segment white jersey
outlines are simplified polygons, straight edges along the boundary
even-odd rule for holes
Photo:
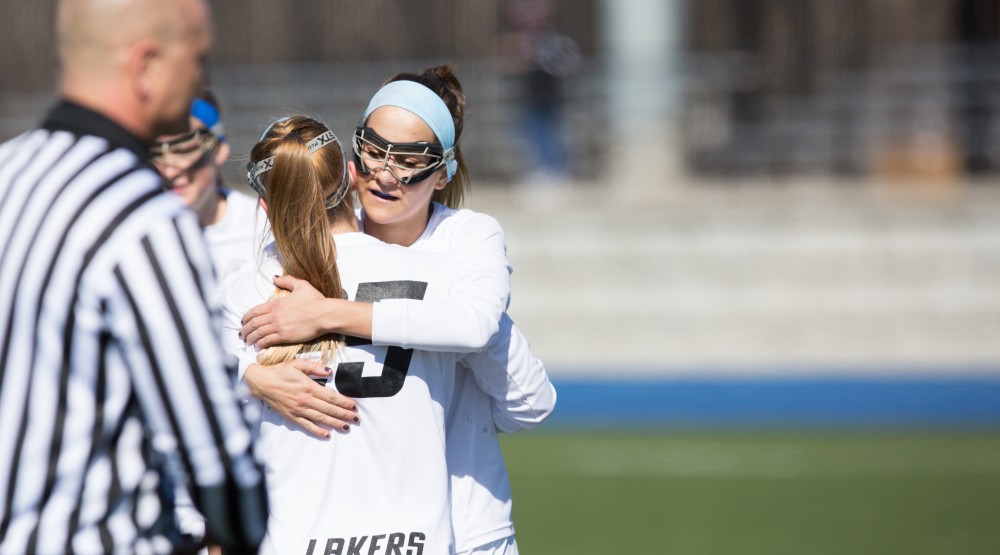
[[[451,404],[454,388],[454,370],[458,355],[445,352],[413,351],[393,346],[375,346],[366,341],[350,339],[334,358],[335,378],[325,385],[357,400],[360,422],[348,434],[334,432],[328,441],[315,438],[268,409],[262,409],[258,450],[266,469],[271,511],[263,553],[298,554],[355,553],[375,554],[408,553],[431,555],[452,553],[454,546],[450,523],[449,482],[445,453],[445,409]],[[402,298],[432,301],[447,296],[451,267],[447,257],[385,244],[360,232],[335,235],[341,280],[349,299],[370,302]],[[260,268],[244,267],[228,280],[227,313],[237,320],[246,310],[268,299],[273,289],[272,276],[282,272],[270,245]],[[255,356],[250,349],[244,349],[240,357]]]
[[[217,276],[220,282],[230,273],[249,261],[256,261],[261,247],[269,241],[265,240],[268,227],[268,220],[257,199],[248,195],[227,189],[222,189],[227,201],[225,214],[222,220],[204,228],[205,239],[208,244]]]
[[[533,426],[546,418],[555,407],[556,394],[542,363],[531,351],[527,340],[505,313],[510,294],[509,267],[502,230],[494,218],[468,210],[454,210],[434,202],[430,220],[424,232],[410,248],[446,254],[454,260],[455,281],[463,285],[452,289],[448,302],[467,311],[480,310],[479,318],[470,321],[485,322],[491,318],[496,331],[483,348],[465,355],[456,374],[456,394],[448,410],[447,435],[447,456],[451,482],[452,518],[457,551],[464,552],[514,535],[510,484],[496,431],[512,432]],[[391,313],[398,307],[386,306],[381,319],[373,319],[373,337],[389,343],[406,340],[411,348],[435,349],[476,344],[486,326],[459,329],[443,326],[433,327],[417,319],[418,313]]]
[[[456,374],[456,393],[448,410],[447,433],[447,456],[451,484],[452,506],[452,522],[458,552],[470,551],[514,535],[511,488],[497,433],[504,432],[511,433],[534,426],[549,416],[555,407],[556,393],[541,362],[532,352],[526,338],[505,313],[500,322],[500,329],[485,350],[463,356]]]

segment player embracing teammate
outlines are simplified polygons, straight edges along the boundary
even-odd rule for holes
[[[273,282],[291,293],[246,311],[241,332],[246,342],[259,348],[310,340],[325,334],[344,334],[369,340],[372,348],[412,350],[416,353],[461,355],[444,377],[446,395],[432,395],[441,442],[424,443],[420,450],[444,447],[447,476],[455,553],[517,554],[511,511],[510,487],[496,431],[510,432],[538,424],[554,409],[555,393],[543,366],[505,312],[510,297],[509,269],[501,227],[491,217],[458,208],[469,181],[458,144],[463,126],[465,97],[451,67],[439,66],[417,74],[396,74],[374,95],[354,135],[352,173],[361,210],[358,217],[364,234],[411,252],[443,256],[449,265],[447,296],[423,298],[347,299],[319,291],[310,280],[293,275],[276,278]],[[252,392],[288,421],[305,423],[301,427],[324,436],[326,428],[350,424],[340,413],[339,399],[328,402],[310,394],[305,402],[298,394],[309,390],[306,375],[265,371],[261,365],[251,365],[244,376]],[[365,425],[380,414],[370,399],[357,399],[362,423],[348,435],[354,440],[363,435],[371,442],[375,434]],[[406,465],[383,467],[399,475],[402,489],[423,489]],[[416,452],[402,446],[383,445],[383,460],[406,461]],[[389,480],[387,490],[374,479],[367,483],[370,495],[401,495]],[[416,386],[427,389],[416,376],[407,376],[403,390]],[[330,383],[342,393],[339,367]],[[348,437],[334,434],[332,443]],[[366,518],[376,521],[380,518],[371,512]],[[382,527],[372,538],[392,528]]]

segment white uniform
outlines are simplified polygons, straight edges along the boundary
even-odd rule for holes
[[[445,410],[452,402],[457,353],[414,351],[393,346],[377,346],[354,339],[336,355],[335,377],[327,386],[357,400],[361,423],[346,434],[334,433],[329,441],[315,438],[266,408],[262,412],[258,450],[266,469],[271,511],[263,553],[299,554],[396,553],[448,554],[454,549],[450,523],[449,482],[445,452]],[[386,244],[361,233],[335,235],[341,279],[349,299],[379,303],[380,299],[408,298],[433,302],[448,295],[451,267],[448,257]],[[227,311],[232,328],[246,310],[267,299],[273,289],[272,276],[281,272],[270,245],[260,268],[243,267],[227,281]],[[250,349],[242,350],[241,358],[256,356]]]
[[[447,455],[452,491],[452,521],[458,553],[493,553],[509,555],[517,554],[511,510],[511,488],[497,432],[511,433],[534,426],[550,415],[556,403],[556,393],[540,360],[534,356],[526,339],[505,313],[501,320],[499,332],[484,350],[464,356],[456,373],[456,392],[448,412],[447,433]],[[506,549],[485,548],[495,543]]]
[[[268,227],[268,221],[264,212],[260,207],[257,198],[231,190],[223,189],[223,193],[227,199],[226,212],[221,222],[204,227],[204,232],[219,281],[222,282],[226,275],[249,261],[257,261],[259,250],[267,243],[265,239]]]
[[[425,231],[410,248],[446,254],[454,261],[456,287],[452,288],[449,299],[440,305],[426,305],[421,313],[405,310],[407,302],[390,303],[373,312],[373,335],[375,343],[399,344],[410,348],[470,350],[480,348],[464,356],[456,376],[456,395],[448,410],[447,453],[452,492],[452,520],[458,552],[478,552],[483,549],[512,555],[517,552],[511,510],[511,489],[497,434],[531,427],[545,419],[555,407],[556,394],[540,360],[531,351],[527,340],[505,313],[510,293],[510,267],[507,261],[502,229],[492,217],[467,210],[454,210],[434,202],[432,215]],[[446,314],[466,322],[465,327],[429,325]],[[491,329],[497,330],[481,348],[477,346]]]

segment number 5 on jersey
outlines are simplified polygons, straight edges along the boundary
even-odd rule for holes
[[[353,398],[391,397],[401,390],[407,374],[412,356],[413,350],[394,346],[389,346],[385,354],[381,376],[362,376],[365,362],[342,362],[338,364],[335,376],[335,383],[338,391],[342,394]],[[413,281],[389,281],[359,283],[355,301],[373,303],[377,301],[391,299],[404,299],[423,300],[428,283]],[[345,340],[348,346],[371,345],[370,340],[347,336]]]

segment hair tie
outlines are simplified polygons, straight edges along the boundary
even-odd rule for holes
[[[330,209],[338,205],[346,195],[349,190],[350,182],[347,167],[347,161],[342,146],[334,133],[327,128],[327,131],[314,138],[305,145],[309,155],[330,144],[335,144],[339,150],[342,168],[341,180],[337,188],[325,200],[325,208]],[[271,170],[274,165],[275,157],[273,155],[256,163],[251,161],[247,163],[247,177],[249,186],[262,198],[266,198],[265,189],[260,177],[264,173]],[[292,116],[286,116],[275,121],[264,131],[259,142],[270,132],[274,125],[290,118]],[[288,133],[285,138],[295,133],[302,140],[300,131],[297,129]]]

